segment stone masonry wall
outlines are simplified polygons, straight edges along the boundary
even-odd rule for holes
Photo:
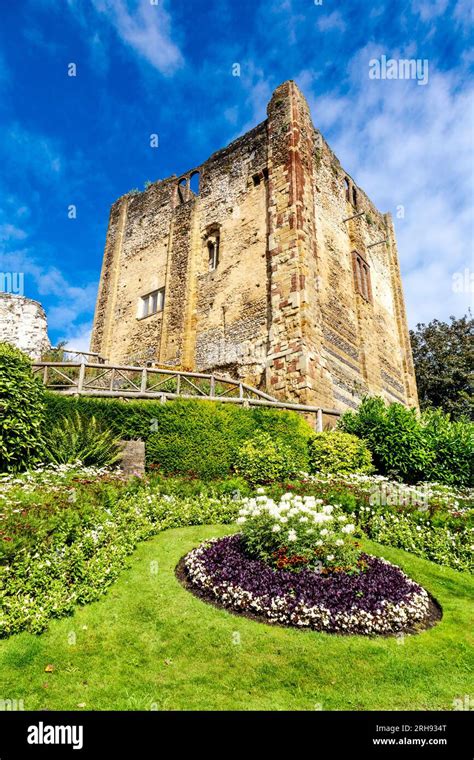
[[[139,364],[146,362],[197,371],[213,371],[242,379],[280,398],[341,409],[355,407],[365,393],[377,393],[414,406],[418,405],[393,225],[390,216],[379,212],[342,166],[312,122],[307,102],[293,81],[284,83],[275,91],[269,104],[267,120],[186,174],[152,184],[146,191],[121,197],[111,209],[91,346],[114,363]],[[356,288],[353,250],[363,257],[370,269],[371,298],[364,298]],[[142,296],[160,288],[165,288],[164,309],[142,319],[137,310]],[[218,240],[218,265],[209,267],[209,244]],[[193,192],[191,177],[199,171],[199,192]]]

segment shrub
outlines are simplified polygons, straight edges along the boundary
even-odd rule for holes
[[[337,473],[369,473],[373,472],[372,456],[364,441],[360,440],[356,435],[334,430],[329,432],[318,433],[309,440],[309,464],[310,472]]]
[[[426,475],[427,479],[453,485],[470,486],[474,485],[474,424],[466,419],[451,421],[450,416],[441,410],[429,410],[422,413],[421,424],[427,443],[433,455],[433,459],[427,470]]]
[[[343,415],[338,426],[343,431],[357,435],[365,440],[372,454],[377,471],[381,474],[398,478],[408,483],[415,483],[422,480],[434,480],[451,485],[468,486],[473,484],[474,438],[474,425],[466,419],[451,421],[449,415],[439,410],[430,410],[418,415],[414,409],[410,410],[397,402],[387,406],[381,398],[364,398],[357,412],[348,412]]]
[[[345,412],[338,424],[339,429],[364,439],[373,456],[375,467],[379,473],[413,483],[423,479],[434,458],[433,453],[427,445],[426,439],[415,410],[407,408],[399,403],[393,403],[387,406],[381,397],[365,397],[356,412]]]
[[[84,465],[101,467],[114,465],[120,458],[121,454],[118,440],[110,430],[101,428],[95,417],[88,418],[81,416],[77,411],[71,417],[67,416],[60,419],[48,435],[48,440],[44,448],[46,460],[55,464],[66,464],[80,462]]]
[[[249,556],[261,560],[275,568],[298,571],[302,569],[333,569],[348,572],[356,569],[360,552],[352,537],[355,527],[338,506],[324,505],[313,497],[301,497],[286,493],[278,504],[264,495],[245,500],[237,521],[242,527],[244,545]]]
[[[43,396],[43,388],[33,376],[29,358],[19,350],[6,343],[0,343],[0,471],[20,471],[37,458],[41,448],[41,427],[44,413]]]
[[[292,450],[281,439],[272,437],[269,433],[260,431],[256,433],[253,437],[244,442],[237,454],[234,467],[235,471],[253,485],[278,481],[295,475],[298,469],[298,463],[293,456]]]
[[[120,439],[141,439],[145,441],[147,466],[157,468],[165,475],[188,474],[208,480],[225,476],[230,472],[238,451],[244,441],[260,430],[271,432],[273,436],[284,439],[287,445],[291,447],[293,458],[301,469],[307,468],[307,441],[313,431],[303,417],[295,413],[272,409],[254,408],[247,409],[229,404],[215,402],[181,399],[163,404],[158,401],[132,400],[125,403],[121,401],[89,398],[73,398],[46,393],[47,408],[46,429],[50,428],[61,415],[71,416],[76,409],[84,417],[94,416],[101,425],[108,428]]]

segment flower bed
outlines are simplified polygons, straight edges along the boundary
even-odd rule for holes
[[[473,572],[474,528],[474,489],[458,489],[435,483],[421,483],[416,486],[408,486],[381,476],[351,475],[308,475],[304,474],[299,482],[272,485],[264,491],[278,500],[286,490],[291,490],[303,496],[315,496],[341,508],[369,538],[380,543],[402,549],[434,562],[462,571]]]
[[[382,559],[362,554],[360,558],[361,571],[356,573],[324,573],[306,569],[297,573],[287,570],[273,568],[260,559],[251,558],[246,551],[243,536],[236,534],[204,543],[189,553],[182,561],[182,572],[191,589],[206,599],[221,606],[273,623],[335,633],[374,635],[414,632],[433,624],[440,616],[440,612],[425,590],[409,578],[397,567]]]
[[[72,614],[75,604],[84,604],[99,599],[117,578],[138,543],[168,528],[207,523],[232,522],[237,517],[238,503],[227,497],[213,498],[206,495],[182,498],[161,494],[136,480],[121,486],[121,474],[96,469],[59,466],[0,479],[4,499],[0,499],[0,548],[7,549],[0,558],[0,638],[25,630],[38,633],[45,629],[50,618]]]

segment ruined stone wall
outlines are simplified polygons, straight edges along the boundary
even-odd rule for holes
[[[47,321],[43,307],[37,302],[26,297],[4,293],[0,293],[0,342],[7,342],[22,350],[33,359],[39,359],[50,347],[47,331]]]
[[[200,371],[216,371],[240,378],[280,398],[342,409],[357,406],[364,393],[378,394],[416,406],[417,398],[393,225],[389,216],[380,213],[347,173],[313,124],[306,100],[293,82],[286,82],[273,93],[266,121],[180,178],[174,177],[151,185],[144,193],[124,195],[111,209],[91,347],[115,363],[140,364],[147,362]],[[165,287],[164,310],[140,320],[137,310],[142,295]],[[353,251],[360,253],[370,270],[371,298],[364,298],[356,288]],[[218,263],[215,268],[209,266],[209,246],[218,239]],[[191,191],[191,176],[199,171],[199,193]]]

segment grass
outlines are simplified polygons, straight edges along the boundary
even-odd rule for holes
[[[280,628],[257,623],[207,605],[186,591],[174,577],[174,569],[180,557],[207,537],[224,535],[233,529],[223,525],[191,527],[166,531],[140,546],[131,559],[131,566],[102,600],[77,610],[71,618],[52,621],[48,630],[40,636],[23,633],[0,642],[1,699],[23,699],[25,710],[153,710],[453,710],[453,700],[473,693],[472,605],[474,581],[470,576],[415,557],[403,551],[366,542],[365,549],[400,565],[407,573],[432,593],[443,606],[444,618],[435,628],[403,639],[387,638],[341,637],[320,633]],[[53,665],[53,672],[45,672],[46,665]]]

